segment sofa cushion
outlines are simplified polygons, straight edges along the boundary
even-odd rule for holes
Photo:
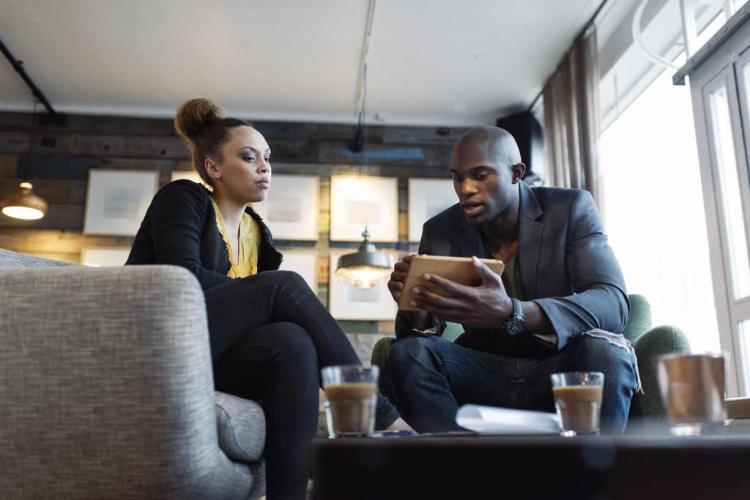
[[[219,446],[229,458],[236,461],[251,462],[259,460],[263,452],[265,439],[265,419],[263,411],[259,403],[216,391],[216,408],[219,442]]]
[[[51,267],[74,266],[75,264],[59,261],[41,258],[21,253],[18,253],[2,249],[0,249],[0,267],[5,268],[41,267]]]

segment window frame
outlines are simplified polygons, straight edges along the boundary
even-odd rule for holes
[[[748,181],[748,147],[750,143],[750,117],[742,115],[741,101],[747,98],[740,90],[737,72],[738,62],[750,62],[750,23],[739,30],[720,48],[690,75],[690,81],[707,227],[709,238],[709,251],[721,349],[729,353],[727,384],[728,395],[735,396],[750,393],[750,375],[745,368],[750,369],[750,354],[743,351],[743,341],[740,337],[740,321],[750,319],[750,297],[734,299],[725,223],[721,207],[722,197],[718,176],[709,101],[710,93],[725,85],[728,99],[735,159],[741,187],[741,196],[745,228],[748,229],[748,210],[750,206],[750,185]],[[750,239],[750,231],[745,234]]]

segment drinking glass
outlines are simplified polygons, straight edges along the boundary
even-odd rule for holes
[[[328,431],[331,438],[346,437],[361,437],[370,435],[374,431],[377,394],[378,366],[366,367],[355,365],[345,365],[324,367],[321,371],[323,386],[326,396],[325,408]]]
[[[599,372],[565,372],[551,375],[553,391],[557,413],[561,421],[564,436],[573,436],[581,434],[598,434],[599,430],[604,374]]]

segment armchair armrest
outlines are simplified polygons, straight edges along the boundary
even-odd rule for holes
[[[260,460],[264,448],[266,423],[263,411],[259,404],[252,401],[216,391],[216,406],[219,446],[230,459],[241,462],[252,462]]]
[[[635,395],[630,415],[652,418],[662,418],[666,415],[660,396],[657,375],[657,357],[667,354],[686,352],[690,351],[688,340],[681,330],[673,326],[665,325],[655,327],[642,334],[634,344],[642,384],[643,392]]]

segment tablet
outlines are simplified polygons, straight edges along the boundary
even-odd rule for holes
[[[417,255],[412,258],[408,274],[405,283],[404,290],[400,297],[398,309],[406,311],[415,311],[419,309],[411,306],[409,302],[415,298],[411,288],[417,286],[442,296],[446,296],[445,291],[423,280],[422,276],[427,273],[433,274],[458,283],[469,286],[478,286],[481,282],[481,277],[472,263],[471,258],[425,255]],[[504,264],[501,260],[481,259],[490,269],[499,275],[503,272]]]

